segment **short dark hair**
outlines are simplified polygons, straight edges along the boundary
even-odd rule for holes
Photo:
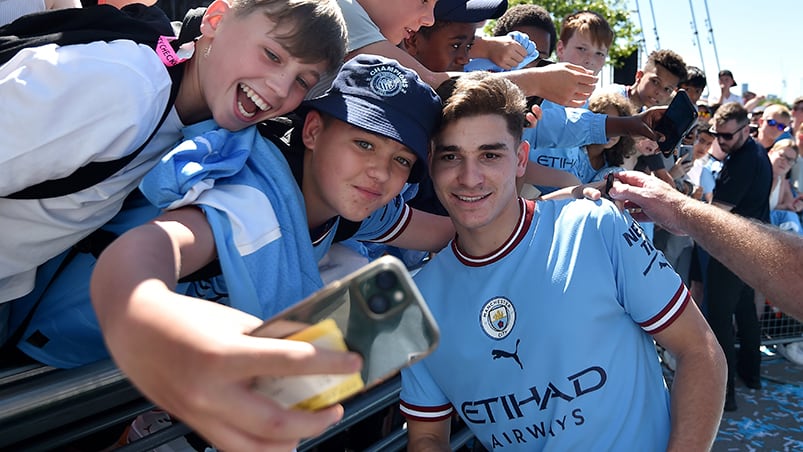
[[[743,125],[749,123],[747,110],[738,102],[728,102],[719,107],[713,117],[713,124],[717,126],[721,125],[730,120],[735,120],[739,125]]]
[[[708,121],[698,121],[697,128],[696,126],[698,135],[701,134],[706,134],[712,136],[710,129],[711,125]]]
[[[687,77],[687,70],[686,65],[681,56],[672,50],[664,49],[651,52],[644,67],[644,71],[651,71],[656,69],[656,65],[660,65],[666,69],[680,80],[685,80]]]
[[[707,81],[704,72],[699,68],[695,66],[687,66],[687,76],[679,82],[679,85],[687,85],[703,89],[707,86]]]
[[[452,93],[444,102],[440,125],[435,136],[450,123],[463,118],[488,114],[496,114],[502,116],[506,122],[508,132],[520,142],[526,121],[526,99],[520,88],[507,79],[488,72],[477,71],[468,74],[457,79]]]
[[[454,22],[443,20],[435,20],[434,24],[430,26],[423,26],[418,29],[415,33],[419,34],[426,38],[430,37],[434,32],[449,25]]]
[[[547,57],[554,52],[557,42],[557,34],[555,25],[552,18],[547,10],[540,6],[531,4],[520,4],[508,9],[496,22],[493,32],[493,36],[502,36],[523,26],[531,26],[548,32],[550,37],[550,48],[547,53],[542,52],[543,49],[538,49],[542,54],[543,57]]]

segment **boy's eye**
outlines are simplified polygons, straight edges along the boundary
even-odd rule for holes
[[[296,79],[298,84],[305,90],[309,90],[310,89],[310,85],[304,78],[300,77],[299,77]]]
[[[277,63],[280,61],[278,56],[274,53],[271,51],[267,49],[265,49],[265,53],[269,60]]]
[[[398,156],[399,157],[395,157],[395,160],[403,166],[407,168],[408,168],[412,167],[413,163],[408,159],[404,157]]]
[[[497,158],[498,156],[498,154],[490,152],[487,152],[483,154],[483,158],[488,160],[492,160]]]
[[[453,161],[457,159],[457,156],[454,154],[441,154],[439,158],[440,160],[445,161]]]
[[[371,150],[373,149],[373,145],[371,143],[361,140],[355,140],[356,145],[362,149],[365,150]]]

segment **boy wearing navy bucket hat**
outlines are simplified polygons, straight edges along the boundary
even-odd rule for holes
[[[356,372],[361,362],[354,354],[319,350],[291,341],[255,338],[246,334],[267,318],[322,287],[317,261],[326,253],[343,218],[361,224],[354,237],[438,251],[454,234],[448,219],[411,210],[397,197],[406,183],[424,172],[430,135],[440,115],[441,99],[415,73],[387,58],[363,55],[345,64],[328,93],[305,103],[306,116],[290,146],[274,143],[253,126],[234,133],[220,128],[212,121],[198,124],[191,135],[197,137],[181,143],[164,157],[139,186],[148,200],[165,211],[154,220],[128,230],[108,246],[97,261],[90,283],[82,283],[84,302],[71,302],[60,312],[99,321],[99,328],[49,327],[50,344],[62,344],[61,353],[46,346],[37,360],[58,360],[73,366],[112,356],[120,368],[160,406],[174,399],[206,397],[211,410],[181,417],[190,425],[203,425],[208,417],[226,415],[215,411],[219,397],[235,397],[247,413],[259,412],[264,424],[273,418],[305,426],[304,436],[312,436],[340,418],[343,409],[336,407],[309,414],[285,410],[249,392],[254,376]],[[179,285],[179,280],[218,260],[220,272]],[[266,431],[264,441],[281,436],[288,445],[298,440],[290,434]],[[97,350],[93,355],[76,356],[72,350]],[[88,284],[93,303],[85,296]],[[216,357],[210,369],[210,352]]]
[[[306,118],[292,132],[289,145],[268,140],[255,126],[236,132],[220,129],[210,120],[192,139],[179,144],[145,178],[139,188],[149,201],[166,212],[149,223],[132,229],[113,242],[100,257],[92,277],[92,299],[110,352],[116,359],[122,348],[138,341],[115,342],[106,325],[128,329],[130,320],[115,307],[134,301],[133,289],[152,277],[167,283],[146,298],[163,302],[186,294],[198,299],[212,299],[264,320],[322,287],[318,263],[333,244],[339,226],[346,222],[357,222],[354,239],[382,242],[414,249],[438,251],[452,238],[454,230],[449,219],[409,208],[399,194],[408,181],[416,181],[425,171],[430,135],[440,117],[441,98],[413,72],[393,60],[365,54],[346,63],[325,95],[307,101],[301,106]],[[219,260],[221,274],[177,286],[178,279]],[[145,266],[144,262],[172,262],[168,277]],[[76,357],[70,367],[108,357],[101,346],[102,355]],[[36,359],[63,364],[61,358],[42,349]],[[168,220],[181,228],[172,229],[159,226]],[[50,331],[49,335],[66,334],[66,329]],[[65,337],[60,341],[74,343],[76,338]],[[92,340],[102,344],[99,331]],[[175,246],[180,250],[178,259],[173,254]],[[79,309],[91,310],[88,302]],[[172,246],[165,246],[165,237]]]

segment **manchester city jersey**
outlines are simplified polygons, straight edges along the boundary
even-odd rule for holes
[[[521,202],[521,217],[516,230],[502,247],[488,256],[467,256],[459,250],[459,238],[421,270],[415,279],[441,329],[441,344],[431,356],[402,372],[402,412],[414,420],[444,420],[456,411],[488,450],[661,450],[667,445],[670,428],[668,395],[651,336],[674,322],[690,300],[689,294],[660,251],[656,250],[632,218],[622,214],[608,201],[579,200],[556,202]]]

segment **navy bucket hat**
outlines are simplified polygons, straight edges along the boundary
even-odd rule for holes
[[[506,12],[508,5],[508,0],[440,0],[435,4],[434,13],[435,20],[452,22],[469,23],[481,22],[490,19],[495,19],[500,17]]]
[[[324,95],[304,102],[303,107],[314,109],[354,126],[392,139],[408,147],[418,158],[410,176],[410,181],[419,181],[425,170],[430,137],[439,120],[442,107],[441,100],[431,87],[420,79],[416,73],[391,59],[373,55],[360,55],[345,63],[335,78],[331,87]]]

